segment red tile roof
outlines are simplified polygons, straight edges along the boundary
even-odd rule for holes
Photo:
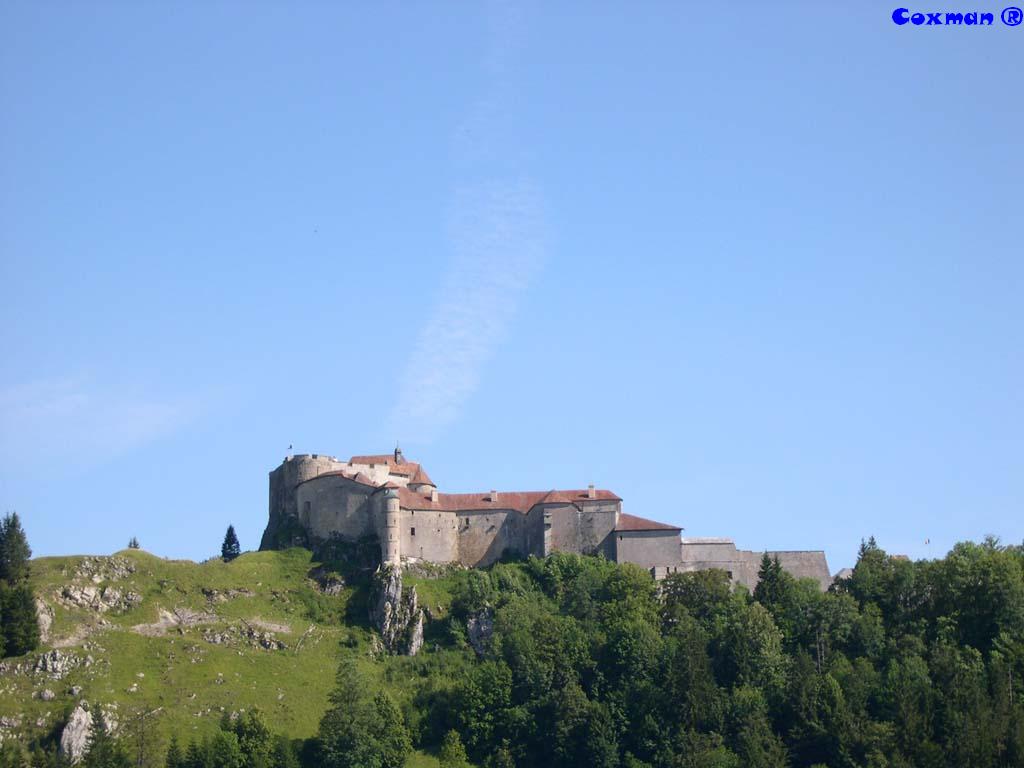
[[[350,459],[350,463],[355,464],[396,464],[393,454],[383,454],[379,455],[372,455],[352,456]]]
[[[437,487],[436,485],[430,478],[421,465],[416,465],[417,469],[415,474],[409,482],[412,484],[423,484]]]
[[[319,479],[327,477],[342,477],[373,488],[382,487],[369,478],[365,473],[348,470],[338,470],[336,471],[325,472],[303,481],[299,485]]]
[[[419,463],[406,461],[397,462],[393,454],[382,454],[380,455],[370,455],[354,456],[349,460],[349,464],[370,465],[377,465],[384,464],[388,466],[389,474],[398,475],[411,478],[410,482],[417,482],[434,485]],[[423,480],[416,479],[422,475]]]
[[[681,531],[682,528],[650,520],[629,514],[624,513],[619,516],[619,522],[615,530],[618,531],[649,531],[653,530],[676,531]]]
[[[595,490],[595,499],[589,499],[587,490],[538,491],[524,492],[497,492],[497,500],[492,500],[490,492],[482,493],[453,494],[439,493],[437,502],[431,501],[431,495],[416,492],[403,487],[400,491],[400,503],[403,508],[419,510],[458,511],[514,510],[526,513],[540,503],[563,504],[582,502],[589,500],[612,501],[622,501],[618,496],[607,490]]]

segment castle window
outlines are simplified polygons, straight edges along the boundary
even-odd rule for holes
[[[415,527],[412,527],[411,530],[411,536],[415,536],[416,535],[416,531]]]
[[[307,501],[304,502],[304,511],[308,513],[311,509],[311,502],[307,500]]]

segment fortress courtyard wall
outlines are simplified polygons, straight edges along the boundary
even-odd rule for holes
[[[590,502],[584,501],[577,506],[572,504],[544,505],[547,550],[545,554],[558,551],[585,554],[603,553],[607,556],[613,555],[608,549],[608,537],[614,528],[620,502],[603,500]]]
[[[498,560],[507,551],[524,555],[529,554],[527,529],[528,521],[527,516],[515,510],[503,509],[460,511],[457,516],[458,520],[457,528],[459,561],[466,566],[479,567],[488,565]]]
[[[410,510],[402,509],[400,515],[400,530],[401,552],[403,558],[440,563],[459,561],[459,541],[457,516],[454,512],[430,510]]]
[[[828,567],[825,551],[769,551],[769,556],[778,557],[783,569],[789,573],[795,578],[810,578],[818,582],[822,590],[827,590],[833,580]],[[760,555],[758,555],[758,568],[760,563]]]
[[[336,534],[351,542],[378,532],[377,518],[381,517],[378,500],[372,496],[373,489],[338,475],[320,476],[297,487],[295,494],[299,511],[298,516],[301,523],[314,538],[326,539]]]
[[[731,539],[719,538],[715,539],[683,539],[681,543],[681,558],[682,570],[704,570],[715,568],[726,571],[734,583],[743,584],[750,592],[755,589],[759,580],[758,575],[764,551],[738,550]],[[824,551],[767,551],[769,557],[778,557],[783,569],[795,578],[811,578],[818,582],[821,589],[826,590],[832,581]]]
[[[658,573],[665,568],[679,565],[680,550],[678,530],[640,530],[638,531],[618,531],[614,532],[615,560],[620,563],[629,562],[648,570],[653,569]]]

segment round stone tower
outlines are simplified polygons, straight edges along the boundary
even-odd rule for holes
[[[303,543],[289,536],[287,541],[281,541],[277,533],[282,530],[291,530],[298,521],[298,511],[296,489],[298,485],[321,474],[342,468],[344,464],[333,457],[316,454],[300,454],[286,457],[282,463],[269,474],[269,521],[261,542],[261,549],[269,549]]]
[[[400,565],[401,557],[401,549],[399,529],[400,517],[400,506],[398,490],[394,488],[388,488],[384,493],[385,515],[385,526],[384,539],[382,543],[382,557],[385,565]]]

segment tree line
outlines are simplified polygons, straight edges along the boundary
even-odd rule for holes
[[[886,554],[873,539],[863,543],[853,573],[823,593],[813,580],[796,580],[765,555],[754,593],[731,584],[728,574],[714,570],[673,575],[658,583],[634,566],[566,554],[457,572],[451,579],[452,603],[447,618],[430,623],[426,651],[416,658],[373,659],[358,642],[343,646],[335,687],[315,738],[295,742],[271,733],[256,712],[223,722],[218,734],[186,744],[172,740],[165,768],[401,768],[414,748],[436,752],[444,768],[504,768],[592,766],[599,768],[988,768],[1024,766],[1024,548],[988,541],[959,544],[942,560],[913,562]],[[470,646],[466,628],[470,619],[494,628]],[[92,762],[86,768],[121,768],[121,762]]]
[[[959,544],[942,560],[915,562],[887,555],[872,539],[862,545],[853,574],[823,593],[814,580],[796,580],[765,555],[754,594],[733,585],[722,570],[675,574],[658,584],[637,567],[566,554],[459,573],[446,643],[471,661],[461,664],[441,652],[406,662],[418,682],[400,717],[361,677],[356,661],[344,661],[330,711],[321,724],[317,764],[334,768],[398,766],[405,739],[421,748],[456,742],[476,764],[500,768],[508,766],[630,768],[930,768],[1024,766],[1024,549],[990,540]],[[495,631],[479,657],[466,647],[466,620],[483,615],[491,618]]]

